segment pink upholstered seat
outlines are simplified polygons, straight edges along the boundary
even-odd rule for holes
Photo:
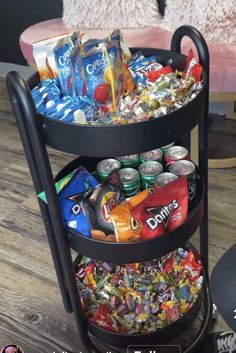
[[[219,44],[214,44],[208,43],[210,54],[210,92],[236,92],[236,46],[231,46]],[[54,19],[48,21],[42,22],[29,27],[22,34],[20,38],[20,46],[23,54],[28,63],[30,64],[34,63],[33,52],[33,43],[42,39],[48,38],[68,32],[64,26],[61,19]],[[123,30],[124,39],[130,47],[153,47],[165,49],[169,49],[172,35],[172,33],[159,27],[152,28]],[[87,33],[90,37],[99,38],[103,38],[109,32],[102,30],[85,31],[81,30],[80,33]],[[193,46],[189,40],[183,40],[182,51],[185,54],[191,46]]]

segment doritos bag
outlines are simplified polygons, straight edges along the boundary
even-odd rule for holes
[[[146,239],[162,235],[166,232],[169,232],[178,227],[187,219],[188,211],[188,197],[187,178],[184,176],[175,180],[171,183],[157,189],[140,204],[132,209],[132,215],[136,220],[142,224],[142,229],[141,238]]]

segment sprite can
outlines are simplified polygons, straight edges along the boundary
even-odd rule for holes
[[[139,171],[141,182],[141,186],[143,190],[149,188],[153,188],[154,180],[158,174],[160,174],[163,170],[163,166],[159,162],[153,161],[143,162],[139,167]]]
[[[170,183],[175,180],[178,179],[178,176],[175,174],[169,172],[166,172],[158,174],[154,181],[154,189],[158,188]]]
[[[140,163],[140,159],[138,154],[133,154],[135,155],[130,155],[126,156],[116,157],[117,160],[121,163],[122,167],[127,168],[134,168],[138,167]]]
[[[137,194],[140,190],[140,185],[139,174],[136,169],[130,168],[123,168],[118,172],[120,173],[121,183],[121,189],[122,193],[125,198],[128,198]]]
[[[179,176],[186,176],[188,181],[188,197],[190,205],[190,207],[196,195],[197,191],[197,178],[196,167],[194,163],[190,161],[186,160],[182,160],[180,161],[174,162],[170,167],[170,172],[171,172]]]
[[[154,150],[142,153],[140,155],[141,162],[154,161],[161,163],[163,158],[163,151],[160,149],[156,149]]]
[[[108,176],[114,169],[120,169],[121,165],[121,164],[118,160],[109,158],[111,159],[105,159],[99,162],[97,166],[97,172],[99,177],[101,181],[104,181]]]

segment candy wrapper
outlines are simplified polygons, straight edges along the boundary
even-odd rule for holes
[[[141,239],[147,239],[162,235],[166,232],[169,232],[180,226],[187,219],[188,213],[188,198],[187,177],[181,177],[168,184],[167,184],[158,189],[158,186],[155,191],[139,205],[134,207],[131,212],[133,217],[142,224],[142,228]]]
[[[76,269],[76,275],[78,286],[81,292],[82,304],[85,314],[92,323],[106,330],[126,334],[138,334],[155,332],[177,321],[190,310],[198,297],[202,287],[201,262],[197,259],[192,250],[187,250],[180,248],[175,251],[157,260],[147,261],[144,263],[134,263],[116,266],[117,265],[96,261],[83,256]],[[193,278],[193,268],[195,273]]]
[[[194,56],[193,50],[191,49],[190,48],[186,61],[186,65],[184,71],[183,77],[186,79],[193,77],[196,82],[197,82],[201,81],[202,77],[202,73],[203,69],[202,67],[197,61]]]
[[[131,212],[132,208],[137,205],[141,202],[147,197],[149,193],[148,188],[140,193],[134,196],[127,201],[124,202],[113,208],[110,212],[110,217],[113,223],[115,231],[116,237],[116,242],[128,242],[138,240],[140,237],[141,229],[141,225],[136,219],[132,217]]]
[[[110,218],[110,213],[113,208],[117,205],[120,195],[121,185],[119,170],[116,169],[111,172],[107,178],[92,194],[87,201],[90,213],[89,215],[92,224],[95,229],[99,229],[108,235],[113,233],[114,230],[112,222]]]

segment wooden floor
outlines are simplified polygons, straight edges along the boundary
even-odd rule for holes
[[[13,115],[12,115],[6,95],[4,84],[0,80],[0,189],[0,269],[1,273],[0,292],[0,347],[11,342],[18,344],[24,349],[25,353],[57,353],[61,352],[78,353],[81,347],[76,330],[73,315],[69,315],[64,311],[57,284],[50,254],[37,202]],[[236,219],[235,215],[236,207],[235,195],[236,187],[236,169],[210,170],[209,179],[210,188],[209,195],[210,269],[215,264],[217,260],[235,241]],[[54,172],[60,169],[72,157],[50,150]],[[223,321],[219,318],[216,325],[216,329],[228,329]],[[197,236],[194,236],[194,244],[198,243]],[[103,348],[104,352],[113,350]]]

